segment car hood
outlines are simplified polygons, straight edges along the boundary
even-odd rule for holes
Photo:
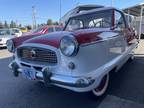
[[[40,44],[49,45],[54,47],[59,48],[60,42],[60,40],[63,38],[61,37],[72,35],[76,38],[77,42],[81,45],[82,44],[89,43],[95,41],[101,40],[102,38],[101,39],[100,35],[102,32],[110,31],[107,29],[80,29],[82,30],[69,31],[65,31],[55,32],[44,35],[40,37],[36,37],[28,40],[23,43],[31,43]]]
[[[67,36],[71,34],[70,32],[65,32],[61,31],[63,32],[56,32],[47,34],[37,37],[32,38],[24,42],[24,44],[27,43],[34,43],[37,44],[35,43],[40,44],[50,45],[58,48],[59,47],[59,43],[61,39],[63,36]]]
[[[12,39],[14,43],[14,46],[17,48],[19,46],[25,41],[36,36],[39,36],[43,33],[28,33],[23,35],[19,37],[17,37]]]
[[[12,35],[0,35],[0,39],[4,38],[7,39],[14,38],[16,36]]]

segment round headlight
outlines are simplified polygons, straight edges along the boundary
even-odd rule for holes
[[[11,39],[6,42],[7,48],[9,52],[14,52],[14,44],[12,40]]]
[[[78,50],[78,43],[74,37],[72,36],[66,36],[62,38],[60,44],[60,48],[62,53],[66,56],[73,56],[77,54]]]

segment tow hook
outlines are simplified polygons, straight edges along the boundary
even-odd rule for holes
[[[13,71],[13,75],[16,77],[20,76],[19,75],[18,68],[20,67],[16,64],[18,63],[15,63],[15,62],[11,64],[11,66]]]
[[[44,83],[46,87],[49,87],[51,82],[50,78],[52,75],[52,74],[49,70],[49,68],[45,68],[42,70]]]

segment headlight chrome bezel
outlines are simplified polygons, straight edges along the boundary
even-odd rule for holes
[[[62,37],[62,39],[60,41],[60,49],[63,55],[68,56],[66,57],[76,56],[78,52],[79,48],[79,45],[76,39],[73,35],[70,35]],[[64,41],[68,41],[71,42],[71,44],[75,45],[73,46],[74,48],[72,52],[68,54],[69,53],[65,53],[67,52],[65,51],[64,50],[62,47],[62,45]],[[69,47],[70,49],[70,44],[69,42],[69,46],[66,46],[64,47],[67,47],[65,50],[69,50],[68,49],[68,47]],[[68,42],[66,44],[68,45]]]

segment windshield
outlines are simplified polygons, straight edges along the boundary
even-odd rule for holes
[[[0,30],[0,35],[10,35],[10,30],[5,30],[7,29],[3,30]]]
[[[31,32],[36,33],[44,31],[43,30],[43,28],[41,27],[36,29],[35,29]]]
[[[12,32],[15,33],[19,33],[21,31],[17,29],[12,29]]]
[[[69,31],[74,30],[88,28],[110,28],[112,25],[112,12],[109,10],[105,11],[101,11],[90,14],[83,15],[71,18],[65,28],[65,30]]]

